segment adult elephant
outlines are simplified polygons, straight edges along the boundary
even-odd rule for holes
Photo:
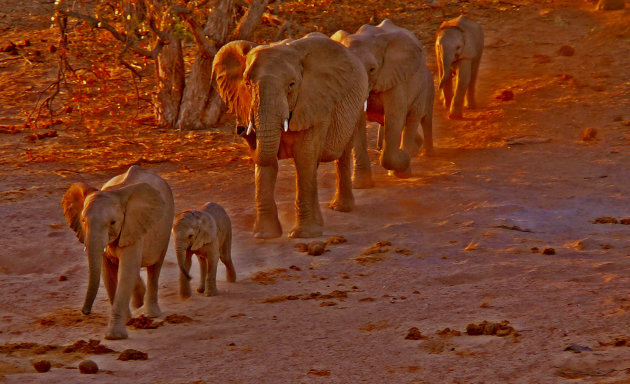
[[[438,30],[435,45],[439,79],[439,89],[445,108],[449,109],[449,119],[455,119],[462,118],[464,99],[468,107],[475,108],[475,87],[481,58],[483,53],[484,41],[483,32],[479,24],[462,15],[454,19],[442,23]],[[457,78],[455,92],[453,96],[453,74]]]
[[[100,191],[81,182],[72,184],[63,197],[62,202],[65,217],[69,225],[75,232],[80,242],[85,244],[85,251],[88,257],[89,275],[88,286],[82,311],[85,315],[90,313],[99,287],[101,271],[112,309],[105,339],[119,339],[128,338],[125,326],[130,313],[129,305],[132,294],[134,307],[144,306],[145,316],[156,317],[161,315],[157,295],[159,274],[167,250],[173,221],[174,205],[171,189],[160,176],[136,166],[131,166],[128,171],[109,180]],[[139,274],[141,266],[147,268],[147,290]]]
[[[417,131],[421,124],[423,131],[425,152],[429,154],[433,152],[432,121],[434,90],[433,77],[426,64],[426,57],[421,42],[408,30],[397,26],[388,18],[377,26],[363,25],[352,35],[342,30],[335,33],[331,38],[342,43],[361,60],[369,77],[370,93],[367,108],[367,119],[379,123],[384,131],[384,141],[380,161],[381,165],[388,170],[393,170],[397,177],[409,177],[411,173],[410,164],[410,156],[416,153],[422,144],[422,140]]]
[[[288,237],[315,237],[323,234],[323,221],[318,200],[316,173],[319,163],[336,160],[337,179],[335,195],[329,206],[338,211],[351,211],[354,205],[351,176],[353,139],[355,135],[365,131],[364,104],[368,95],[367,77],[360,62],[341,45],[320,34],[311,34],[297,40],[290,40],[259,46],[247,41],[234,41],[221,48],[215,57],[213,64],[213,80],[223,100],[237,116],[239,121],[248,126],[245,134],[253,148],[255,167],[255,194],[256,216],[253,235],[257,238],[278,238],[282,233],[274,197],[274,191],[278,168],[278,159],[293,158],[296,168],[297,188],[295,225]],[[357,182],[372,181],[366,147],[360,151],[362,159],[354,175]]]

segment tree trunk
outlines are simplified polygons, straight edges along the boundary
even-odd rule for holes
[[[180,40],[171,34],[169,42],[163,49],[157,59],[156,66],[156,74],[158,82],[158,91],[154,98],[155,113],[159,118],[160,124],[174,127],[178,119],[185,83],[185,72],[181,42]]]
[[[214,0],[211,6],[212,11],[203,29],[197,24],[190,14],[182,15],[192,29],[193,35],[198,47],[198,51],[190,74],[186,80],[186,85],[180,107],[178,119],[175,127],[180,130],[201,129],[216,125],[224,110],[220,97],[212,87],[211,80],[212,61],[219,47],[225,44],[229,35],[231,16],[234,4],[234,0]],[[214,41],[213,45],[210,40]]]

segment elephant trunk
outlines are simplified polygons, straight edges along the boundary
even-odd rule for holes
[[[441,47],[441,51],[442,55],[441,59],[442,63],[442,76],[439,83],[439,89],[442,89],[451,78],[451,66],[453,63],[454,55],[449,53],[450,52],[445,52],[444,47]]]
[[[190,277],[189,271],[186,267],[186,251],[188,244],[185,242],[176,242],[176,247],[175,245],[177,259],[181,274],[188,280],[191,280],[191,275]]]
[[[276,166],[278,153],[280,145],[282,129],[285,122],[284,116],[288,116],[288,108],[286,100],[280,100],[284,95],[275,91],[273,87],[262,85],[260,88],[261,93],[254,104],[254,112],[256,128],[256,141],[255,162],[259,167]]]
[[[86,248],[88,259],[89,274],[88,285],[82,311],[83,314],[90,314],[92,309],[93,304],[100,285],[100,279],[102,264],[102,259],[104,256],[104,250],[106,246],[106,241],[102,240],[98,235],[90,234],[87,239]]]

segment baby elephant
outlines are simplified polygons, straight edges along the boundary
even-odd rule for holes
[[[439,28],[435,45],[439,79],[439,89],[444,106],[448,109],[450,108],[449,119],[461,118],[465,96],[467,106],[475,109],[475,86],[479,67],[484,45],[484,39],[482,30],[478,23],[463,16],[444,22]],[[453,73],[456,77],[456,89],[453,97],[452,80]]]
[[[226,268],[226,280],[233,283],[236,279],[236,274],[231,257],[231,248],[232,232],[230,218],[222,207],[215,203],[207,203],[197,210],[186,210],[179,213],[175,218],[172,231],[174,239],[177,258],[180,269],[180,296],[185,299],[191,296],[189,271],[191,266],[191,258],[193,254],[197,255],[200,265],[200,282],[197,291],[208,296],[217,295],[216,280],[217,262],[220,258]]]

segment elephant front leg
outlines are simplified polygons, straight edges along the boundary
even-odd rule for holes
[[[274,197],[275,186],[278,169],[277,161],[273,166],[267,166],[263,167],[255,165],[255,191],[256,213],[256,219],[254,227],[254,237],[265,239],[278,237],[282,235],[282,228],[278,218],[277,208]]]
[[[108,327],[106,333],[105,338],[110,340],[123,339],[128,337],[125,326],[129,312],[129,305],[131,296],[137,282],[141,264],[141,246],[135,244],[125,248],[119,259],[118,278],[118,282],[112,306]]]
[[[296,224],[289,234],[290,238],[309,238],[321,236],[323,232],[323,221],[319,207],[317,185],[317,178],[318,154],[312,149],[320,147],[315,143],[305,141],[306,145],[296,151],[295,164],[296,169],[297,185],[296,212]]]
[[[449,119],[459,119],[463,117],[463,108],[464,98],[468,88],[470,80],[471,70],[471,64],[469,60],[464,60],[458,65],[457,76],[457,84],[455,94],[450,108]]]
[[[371,166],[369,156],[367,150],[367,133],[365,116],[363,113],[358,122],[352,141],[354,148],[353,152],[354,156],[354,167],[352,181],[352,187],[358,189],[363,189],[372,188],[374,185],[371,172]],[[339,169],[337,166],[337,177],[339,177]]]
[[[384,94],[385,101],[384,105],[385,127],[384,149],[381,154],[380,159],[381,165],[388,170],[393,170],[397,177],[409,177],[410,173],[410,157],[408,153],[400,148],[403,128],[406,122],[407,111],[404,107],[406,104],[406,97],[402,87],[397,87]]]
[[[207,257],[204,255],[198,255],[198,259],[200,271],[200,281],[198,285],[197,292],[202,294],[205,290],[205,284],[207,272]]]
[[[336,192],[332,201],[330,202],[329,207],[336,211],[349,212],[353,210],[355,203],[352,191],[353,184],[350,176],[352,165],[351,159],[352,147],[352,142],[350,142],[339,159],[335,161],[336,165]]]

